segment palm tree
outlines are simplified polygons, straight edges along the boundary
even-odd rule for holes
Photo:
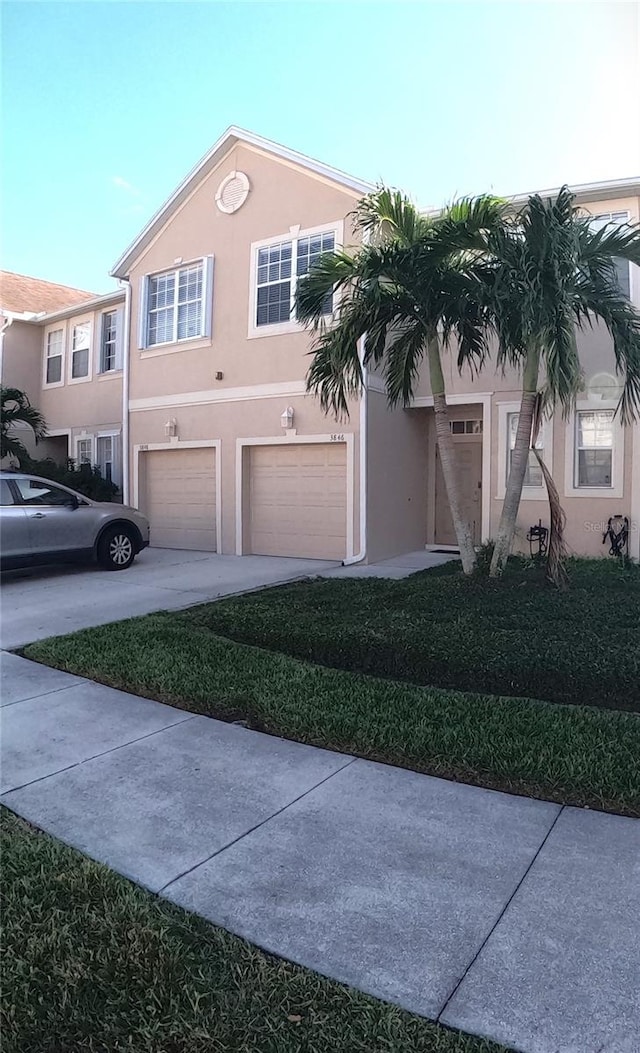
[[[382,187],[362,200],[354,214],[356,230],[363,234],[363,246],[352,252],[334,252],[323,255],[296,287],[296,316],[314,330],[313,360],[307,378],[307,390],[319,395],[322,408],[338,417],[349,417],[349,401],[362,393],[364,367],[382,367],[389,405],[410,405],[423,358],[428,363],[442,471],[464,572],[470,575],[476,562],[472,528],[464,509],[447,409],[441,350],[457,338],[458,365],[479,369],[487,352],[481,248],[489,229],[503,221],[504,203],[490,196],[456,202],[436,218],[424,217],[402,193]],[[337,323],[327,327],[325,319],[327,297],[335,294]]]
[[[615,258],[640,263],[640,229],[636,227],[609,227],[594,232],[588,216],[578,213],[571,191],[565,185],[552,200],[533,195],[512,222],[489,232],[486,248],[491,273],[490,310],[498,342],[498,363],[522,370],[522,398],[510,471],[490,571],[492,577],[502,574],[511,549],[531,445],[532,427],[537,398],[541,397],[548,413],[559,405],[565,414],[570,411],[583,381],[577,347],[576,330],[602,321],[612,337],[616,369],[623,379],[623,391],[619,407],[623,424],[635,419],[640,407],[640,317],[616,285]]]
[[[45,437],[47,432],[47,426],[43,415],[31,405],[26,393],[16,388],[7,388],[3,386],[0,389],[0,461],[8,456],[14,457],[22,467],[29,459],[29,454],[24,444],[12,432],[16,425],[26,425],[31,429],[37,443]]]

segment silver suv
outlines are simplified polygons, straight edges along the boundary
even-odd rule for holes
[[[149,522],[137,509],[113,503],[96,502],[57,483],[18,471],[0,471],[0,566],[2,570],[31,565],[80,560],[96,561],[107,570],[123,570],[131,565],[137,553],[149,544]]]

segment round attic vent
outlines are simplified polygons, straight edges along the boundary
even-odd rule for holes
[[[588,397],[592,399],[615,400],[619,398],[622,391],[622,387],[618,378],[607,373],[598,373],[591,377],[587,384],[587,391]]]
[[[229,214],[238,210],[244,203],[249,193],[250,186],[248,177],[243,172],[233,171],[220,184],[215,198],[218,209],[222,212]]]

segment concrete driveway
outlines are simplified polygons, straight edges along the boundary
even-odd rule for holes
[[[132,567],[125,571],[112,573],[93,566],[41,568],[6,573],[2,577],[2,600],[0,624],[0,648],[14,649],[36,640],[159,610],[182,608],[222,596],[315,575],[340,566],[334,562],[260,556],[229,556],[190,551],[147,549],[139,555]]]
[[[263,556],[232,556],[185,550],[145,549],[130,569],[118,573],[107,572],[95,566],[60,566],[9,572],[2,575],[2,602],[0,616],[0,649],[11,650],[41,639],[160,610],[183,608],[223,596],[313,576],[342,577],[381,577],[398,579],[458,557],[453,555],[420,551],[405,554],[376,564],[343,566],[340,562]]]

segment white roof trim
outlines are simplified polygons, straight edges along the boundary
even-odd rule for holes
[[[579,201],[595,201],[636,196],[640,195],[640,176],[628,178],[572,185],[568,184],[571,191]],[[549,189],[531,191],[508,196],[508,200],[515,202],[525,202],[531,195],[536,194],[543,198],[556,196],[561,188],[557,187]]]
[[[109,293],[103,294],[97,297],[68,306],[49,313],[43,312],[32,316],[32,319],[42,323],[46,323],[67,317],[77,314],[83,314],[109,304],[125,300],[125,294],[124,290],[114,290]]]
[[[177,188],[154,215],[149,222],[114,265],[109,275],[116,277],[126,277],[128,265],[137,252],[159,227],[174,207],[207,168],[213,168],[216,162],[236,143],[241,142],[274,154],[275,156],[309,170],[343,186],[359,195],[367,194],[374,189],[374,185],[358,179],[328,165],[253,133],[232,125],[224,133],[202,159],[196,164]]]

